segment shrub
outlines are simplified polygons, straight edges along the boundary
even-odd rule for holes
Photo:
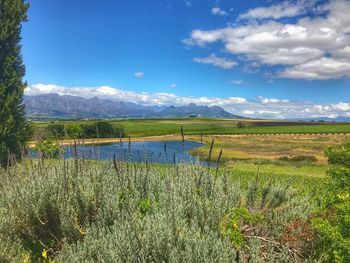
[[[119,126],[114,126],[108,122],[104,122],[100,121],[102,122],[98,122],[91,124],[82,124],[81,127],[82,132],[81,133],[82,138],[111,138],[116,137],[123,136],[124,132],[122,127],[118,125]]]
[[[24,255],[28,262],[36,262],[53,260],[59,262],[231,262],[299,262],[309,256],[300,246],[282,240],[288,226],[293,222],[305,222],[310,212],[310,204],[286,183],[261,182],[257,176],[247,189],[230,171],[211,169],[195,165],[183,165],[161,167],[153,165],[103,162],[80,160],[58,160],[26,161],[6,171],[0,171],[0,257],[3,251],[9,251],[8,260],[16,255]],[[16,252],[7,250],[11,245],[16,245]]]
[[[74,124],[70,124],[66,125],[66,130],[68,138],[73,139],[78,139],[82,138],[82,127],[80,125]]]
[[[328,158],[328,162],[333,165],[339,166],[343,166],[349,168],[350,168],[350,143],[345,144],[340,146],[334,146],[328,147],[325,151],[325,153]]]
[[[119,126],[115,126],[107,122],[96,122],[95,126],[96,124],[97,135],[101,137],[102,138],[115,137],[119,137],[121,132],[121,135],[123,135],[123,131],[121,127]]]
[[[328,187],[328,194],[323,201],[323,205],[325,208],[318,213],[313,220],[313,225],[319,236],[317,250],[317,254],[327,262],[350,262],[350,179],[350,144],[346,144],[341,146],[335,146],[327,148],[325,152],[328,157],[329,161],[333,166],[328,172],[332,180]]]
[[[290,156],[292,157],[284,156],[278,158],[279,161],[292,162],[304,162],[315,163],[317,162],[317,158],[315,156],[307,155],[298,155],[294,156]]]
[[[49,139],[37,143],[37,144],[34,149],[40,157],[41,158],[45,159],[52,158],[56,159],[60,157],[60,156],[63,152],[63,150],[60,145],[56,142],[50,139]]]
[[[66,135],[65,126],[62,124],[49,124],[46,129],[47,133],[50,138],[58,139],[62,139],[66,137]]]
[[[237,128],[245,128],[246,126],[246,124],[242,122],[238,122],[237,124]]]
[[[79,127],[81,127],[81,137],[84,138],[96,138],[98,137],[97,133],[96,126],[95,124],[83,124]]]

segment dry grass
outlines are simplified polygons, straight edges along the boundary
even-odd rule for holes
[[[215,146],[213,153],[214,156],[218,155],[221,147],[224,151],[223,157],[228,160],[243,159],[259,159],[276,160],[280,157],[285,156],[309,155],[317,157],[318,164],[326,164],[327,160],[323,153],[324,149],[328,146],[336,144],[341,144],[347,141],[350,141],[350,134],[315,134],[293,135],[284,134],[282,135],[231,135],[209,136],[202,137],[204,143],[209,144],[213,137],[215,140]],[[204,156],[208,153],[209,145],[193,150],[193,154],[199,154],[200,156]],[[195,137],[191,136],[192,139],[198,140],[198,136]]]

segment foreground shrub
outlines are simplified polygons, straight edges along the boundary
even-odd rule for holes
[[[329,163],[333,164],[333,166],[328,172],[332,179],[332,181],[328,188],[329,193],[323,201],[324,209],[317,214],[313,221],[313,225],[319,235],[318,251],[319,258],[325,262],[350,262],[350,143],[342,146],[332,147],[327,148],[326,153],[329,159]]]
[[[212,169],[195,165],[179,165],[167,167],[144,164],[132,164],[78,160],[44,160],[40,161],[28,161],[2,172],[0,176],[0,255],[5,262],[19,262],[18,258],[32,262],[53,260],[59,262],[267,262],[300,262],[310,257],[310,240],[302,236],[300,232],[307,230],[308,218],[312,208],[307,195],[302,195],[290,187],[287,180],[284,184],[262,181],[257,177],[251,177],[252,181],[247,187],[243,186],[236,176],[227,171]],[[295,231],[292,225],[299,226]]]
[[[63,153],[63,149],[61,147],[58,142],[50,139],[46,139],[48,140],[41,141],[40,140],[34,148],[34,149],[38,156],[43,159],[47,159],[49,158],[56,159],[60,157]]]

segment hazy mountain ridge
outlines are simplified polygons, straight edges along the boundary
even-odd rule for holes
[[[302,121],[306,121],[311,122],[309,121],[322,122],[350,122],[350,117],[343,116],[340,116],[332,118],[328,117],[320,117],[308,118],[290,119],[290,120],[294,121],[298,121],[298,120]]]
[[[86,99],[81,97],[65,95],[61,96],[57,94],[42,94],[44,95],[30,96],[25,96],[24,101],[26,108],[26,113],[28,117],[33,118],[53,117],[60,118],[70,117],[81,118],[137,118],[160,117],[182,117],[191,116],[214,117],[237,118],[242,118],[241,116],[235,115],[228,112],[218,106],[200,106],[192,103],[192,104],[181,106],[146,106],[130,102],[120,101],[114,101],[97,98]]]

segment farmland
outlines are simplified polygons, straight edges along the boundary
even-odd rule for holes
[[[203,136],[203,141],[210,145],[211,138],[215,139],[216,151],[214,149],[214,155],[217,155],[217,150],[221,148],[225,151],[227,160],[245,160],[260,159],[277,160],[284,157],[299,156],[313,156],[316,158],[315,163],[322,164],[326,164],[326,159],[323,153],[323,150],[330,145],[340,144],[350,140],[350,134],[282,134],[274,135],[265,134],[261,135],[237,135]],[[195,151],[196,154],[205,155],[209,147],[208,145]]]
[[[342,123],[291,122],[285,121],[218,119],[212,118],[172,118],[170,119],[115,120],[107,121],[111,124],[123,128],[125,140],[129,137],[134,141],[181,140],[180,130],[183,126],[184,135],[186,139],[204,143],[206,145],[192,151],[193,155],[205,160],[208,156],[211,140],[215,140],[213,151],[213,159],[216,160],[221,149],[223,150],[222,164],[239,172],[250,171],[256,171],[258,164],[261,171],[276,174],[311,176],[316,177],[324,177],[328,168],[327,161],[323,151],[327,146],[344,143],[350,139],[350,124]],[[78,143],[105,143],[118,142],[120,138],[81,139]],[[48,122],[33,122],[35,134],[45,134],[46,127],[52,123]],[[53,124],[62,124],[66,127],[90,124],[95,121],[58,121]],[[68,140],[61,138],[60,143],[74,143],[74,139]],[[240,123],[242,127],[238,129]],[[35,144],[34,140],[31,145]]]
[[[168,119],[151,119],[129,120],[113,120],[108,122],[114,125],[119,125],[123,127],[126,136],[139,137],[173,134],[178,134],[183,125],[185,134],[192,135],[210,135],[233,134],[300,134],[327,133],[350,133],[350,124],[346,123],[328,123],[306,122],[273,121],[257,120],[246,120],[203,118],[172,118]],[[33,122],[34,130],[38,133],[42,132],[50,122]],[[57,121],[56,124],[77,125],[92,123],[94,121]],[[237,128],[239,122],[243,124],[244,128]]]

